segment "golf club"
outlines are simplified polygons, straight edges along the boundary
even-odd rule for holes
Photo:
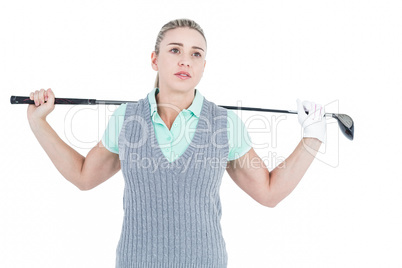
[[[83,105],[119,105],[125,103],[137,103],[137,101],[126,101],[104,100],[89,99],[71,98],[55,98],[55,104]],[[342,133],[350,140],[353,140],[354,136],[354,123],[351,117],[345,114],[331,113],[326,113],[324,117],[336,119],[340,128]],[[240,110],[264,112],[282,113],[293,114],[297,114],[297,111],[289,110],[268,109],[262,108],[247,107],[237,106],[229,106],[217,105],[223,108],[235,110]],[[35,104],[33,100],[30,99],[30,97],[22,96],[11,96],[10,100],[11,104]]]

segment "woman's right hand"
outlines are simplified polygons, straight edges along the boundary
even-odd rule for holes
[[[30,93],[30,100],[34,100],[35,104],[29,104],[28,107],[27,114],[28,120],[42,119],[45,120],[47,115],[49,114],[54,110],[55,106],[54,101],[55,103],[55,96],[52,90],[50,88],[47,90],[42,89]]]

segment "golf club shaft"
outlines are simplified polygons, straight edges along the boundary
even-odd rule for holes
[[[88,99],[72,98],[55,98],[55,104],[81,105],[119,105],[125,103],[135,103],[138,101],[127,101],[105,100]],[[234,110],[241,110],[252,111],[265,112],[282,113],[293,114],[297,114],[297,111],[291,110],[270,109],[262,108],[235,106],[217,105],[223,108]],[[10,100],[11,104],[34,104],[34,101],[28,97],[24,96],[11,96]],[[328,117],[332,117],[332,113],[326,113],[325,116]]]

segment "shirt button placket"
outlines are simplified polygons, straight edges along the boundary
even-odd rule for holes
[[[172,137],[169,135],[167,138],[167,140],[171,143]],[[166,148],[166,152],[170,152],[171,146],[171,145],[170,143],[170,147]]]

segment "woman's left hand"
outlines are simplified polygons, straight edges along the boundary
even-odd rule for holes
[[[303,128],[303,137],[312,137],[317,139],[324,143],[326,142],[326,125],[325,110],[323,106],[319,104],[313,102],[305,101],[301,102],[298,98],[297,100],[298,120]]]

